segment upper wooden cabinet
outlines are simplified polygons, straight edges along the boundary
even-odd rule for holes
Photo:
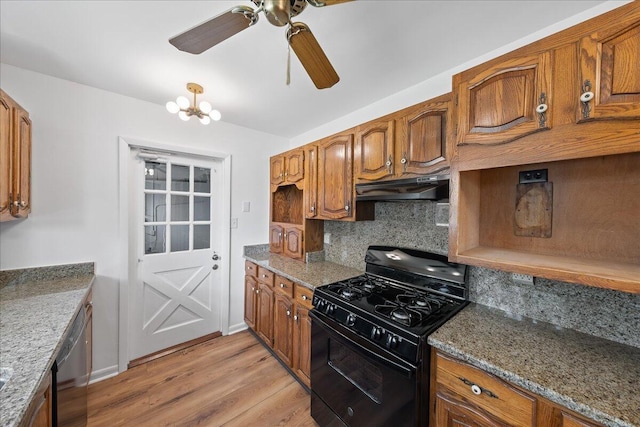
[[[28,113],[2,90],[0,90],[0,212],[0,221],[7,221],[27,217],[31,210],[31,123]]]
[[[324,219],[341,219],[353,217],[354,199],[353,170],[353,131],[348,131],[327,138],[318,142],[318,217]]]
[[[638,135],[640,131],[640,62],[640,3],[633,2],[541,40],[457,74],[453,78],[453,88],[456,105],[455,118],[457,124],[456,141],[456,167],[460,171],[634,152],[640,150]]]
[[[441,172],[449,167],[449,159],[453,141],[451,129],[452,121],[451,94],[447,94],[410,107],[357,127],[354,154],[355,183],[406,177]]]
[[[279,155],[271,157],[270,162],[270,180],[272,185],[276,186],[281,185],[296,184],[301,188],[304,175],[304,151],[300,149],[295,149]]]

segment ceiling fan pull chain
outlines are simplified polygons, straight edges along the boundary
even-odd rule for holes
[[[287,62],[286,77],[286,85],[289,86],[290,84],[290,53],[291,49],[289,41],[288,42]]]

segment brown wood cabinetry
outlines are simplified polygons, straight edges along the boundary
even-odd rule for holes
[[[407,108],[357,127],[354,158],[356,183],[399,178],[436,173],[448,169],[450,156],[453,150],[452,116],[451,95],[450,93]]]
[[[279,155],[271,157],[270,162],[270,172],[271,178],[270,180],[272,185],[284,185],[301,183],[304,177],[304,151],[300,149],[295,149]]]
[[[52,376],[49,372],[38,388],[33,398],[21,423],[21,427],[50,427],[53,425],[52,412],[52,407],[53,403],[52,398]]]
[[[449,259],[455,262],[635,293],[640,293],[640,231],[637,220],[640,209],[640,138],[640,67],[631,65],[640,63],[640,4],[634,2],[454,76],[454,92],[458,99],[456,111],[458,127],[456,159],[452,166]],[[518,199],[519,173],[539,169],[548,170],[548,185],[552,190],[546,209],[549,215],[548,232],[539,236],[522,235],[514,231],[523,218]],[[547,107],[543,118],[537,109],[543,91]],[[542,204],[534,202],[527,209],[540,212]]]
[[[28,112],[24,109],[3,91],[0,89],[0,174],[0,221],[7,221],[27,217],[31,209],[31,123]]]
[[[310,387],[311,340],[311,319],[308,314],[312,306],[312,301],[313,291],[300,285],[295,285],[295,311],[293,329],[293,370],[303,383]]]
[[[294,311],[292,299],[294,286],[293,282],[276,274],[275,285],[274,331],[274,343],[273,347],[275,352],[286,365],[292,367],[293,343],[293,321]]]
[[[435,349],[432,354],[432,407],[431,417],[434,425],[451,427],[460,425],[482,427],[504,426],[525,427],[602,427],[599,423],[589,420],[567,409],[531,392],[527,392],[503,380]]]
[[[257,270],[257,284],[255,304],[255,331],[262,340],[270,346],[273,346],[273,312],[274,300],[273,289],[274,273],[258,265]]]

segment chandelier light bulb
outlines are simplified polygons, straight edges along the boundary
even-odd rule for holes
[[[209,116],[203,116],[199,118],[200,122],[204,125],[208,125],[209,124],[211,120],[210,120]]]
[[[210,103],[206,101],[202,101],[199,105],[200,110],[206,115],[210,113],[212,109],[212,107]]]
[[[188,121],[190,118],[190,116],[184,111],[180,111],[178,114],[179,118],[184,121]]]
[[[170,113],[175,114],[179,112],[180,110],[180,108],[176,102],[170,101],[166,103],[166,108]]]
[[[188,109],[190,106],[189,100],[184,96],[179,96],[176,100],[177,105],[181,108],[179,109]]]
[[[212,120],[217,121],[219,121],[221,118],[221,113],[217,110],[213,110],[209,112],[209,116]]]

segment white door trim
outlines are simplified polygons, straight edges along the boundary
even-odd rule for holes
[[[126,137],[118,137],[119,165],[119,260],[120,266],[119,283],[118,372],[126,371],[129,361],[129,324],[130,320],[129,309],[130,292],[131,288],[129,284],[134,276],[137,263],[134,242],[130,235],[131,223],[133,219],[131,214],[132,204],[131,200],[132,194],[130,171],[130,149],[139,148],[155,151],[161,151],[193,156],[202,156],[221,160],[223,164],[222,179],[222,200],[223,208],[220,214],[221,221],[226,224],[222,229],[222,236],[223,246],[220,250],[221,259],[219,264],[222,283],[221,295],[222,299],[220,318],[221,332],[226,336],[229,332],[230,278],[230,241],[231,233],[230,229],[231,215],[231,155],[207,150],[195,147],[188,147],[147,141]]]

